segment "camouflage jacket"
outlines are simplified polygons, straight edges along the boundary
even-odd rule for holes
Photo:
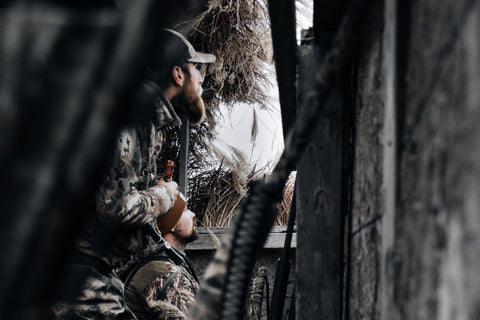
[[[162,247],[163,241],[155,221],[158,216],[164,213],[173,206],[174,201],[173,196],[164,186],[156,186],[158,177],[162,175],[162,171],[158,163],[163,151],[166,134],[175,131],[181,126],[181,122],[169,102],[158,87],[152,83],[144,84],[144,91],[156,99],[153,109],[151,104],[146,107],[139,106],[135,113],[146,113],[154,115],[138,121],[123,130],[118,138],[110,168],[98,189],[96,196],[97,220],[92,223],[76,245],[81,254],[95,257],[101,259],[109,265],[117,268],[132,260],[143,260],[150,254],[155,254]]]
[[[152,260],[137,265],[130,273],[125,281],[125,300],[130,309],[134,312],[139,319],[169,320],[186,319],[187,310],[195,302],[195,295],[198,289],[198,279],[191,263],[185,254],[175,249],[166,242],[166,247],[163,253]]]

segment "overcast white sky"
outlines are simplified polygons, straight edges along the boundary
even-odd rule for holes
[[[230,117],[225,114],[224,121],[219,124],[219,137],[227,144],[233,146],[243,151],[246,155],[251,166],[256,164],[257,168],[261,168],[268,164],[272,164],[276,162],[280,156],[284,146],[281,122],[281,116],[278,97],[278,89],[276,79],[274,73],[272,73],[272,88],[270,88],[270,100],[269,102],[272,106],[271,111],[260,110],[254,106],[242,105],[234,106]],[[313,6],[309,0],[304,0],[300,2],[297,0],[297,39],[300,39],[300,30],[305,29],[312,26]],[[250,140],[254,108],[255,108],[259,122],[257,139],[253,145]]]
[[[268,110],[261,110],[254,105],[240,104],[234,106],[230,116],[225,111],[224,116],[224,121],[219,124],[219,137],[227,144],[235,147],[245,153],[250,165],[257,164],[257,169],[277,160],[283,150],[283,140],[280,109],[278,99],[278,90],[276,86],[276,81],[272,81],[275,85],[270,88],[270,104],[273,106]],[[250,140],[254,115],[255,111],[257,116],[258,129],[257,138],[253,144]]]

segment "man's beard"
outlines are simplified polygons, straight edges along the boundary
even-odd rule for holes
[[[198,239],[199,238],[198,231],[195,225],[193,228],[191,234],[187,236],[181,236],[177,235],[177,240],[181,243],[186,246],[188,244]]]
[[[182,94],[172,99],[172,104],[179,113],[185,114],[188,118],[192,127],[202,122],[205,117],[205,108],[203,100],[201,97],[201,91],[199,92],[194,92],[186,96]]]

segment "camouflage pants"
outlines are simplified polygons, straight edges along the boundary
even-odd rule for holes
[[[62,320],[79,319],[130,320],[136,318],[126,305],[124,301],[124,285],[114,271],[107,271],[101,272],[97,268],[90,266],[76,264],[72,264],[64,277],[65,281],[63,282],[58,295],[59,299],[52,308],[53,318]]]

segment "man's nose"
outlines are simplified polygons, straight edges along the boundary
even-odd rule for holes
[[[198,75],[198,83],[201,85],[203,83],[204,79],[204,75],[202,71],[197,68],[196,67],[196,71]]]

